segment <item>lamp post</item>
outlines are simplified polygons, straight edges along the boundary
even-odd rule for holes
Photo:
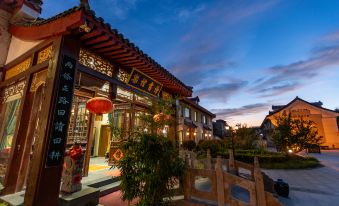
[[[231,129],[231,127],[227,125],[228,126],[225,126],[226,131],[229,130],[231,134],[231,138],[232,148],[233,155],[235,155],[234,140],[234,134]],[[236,126],[234,127],[235,133],[238,129],[238,126]]]

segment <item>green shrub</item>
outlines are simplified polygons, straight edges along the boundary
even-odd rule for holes
[[[216,157],[217,155],[221,150],[222,146],[222,142],[218,140],[200,140],[198,143],[197,147],[199,151],[200,150],[205,152],[209,149],[212,157]]]
[[[193,140],[186,140],[188,141],[183,141],[182,146],[185,150],[187,150],[191,151],[195,150],[197,146],[195,141]]]
[[[121,171],[121,182],[120,187],[123,193],[122,198],[125,200],[131,201],[136,198],[139,198],[138,205],[146,206],[147,205],[160,205],[164,204],[164,197],[172,197],[175,191],[171,189],[177,182],[177,180],[182,178],[185,168],[185,164],[183,160],[179,158],[177,149],[176,148],[172,141],[165,137],[155,135],[143,134],[140,138],[130,139],[125,142],[123,146],[124,157],[118,162],[118,167]]]

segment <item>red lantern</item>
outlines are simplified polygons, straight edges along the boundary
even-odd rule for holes
[[[110,113],[114,109],[114,105],[113,105],[112,101],[107,98],[103,97],[94,97],[96,98],[89,99],[86,104],[86,109],[90,110],[89,111],[89,112],[100,115],[103,114]]]

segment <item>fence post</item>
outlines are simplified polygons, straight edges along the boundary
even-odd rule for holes
[[[216,178],[217,190],[218,206],[224,206],[225,202],[224,187],[223,173],[222,164],[222,160],[220,156],[218,156],[217,159],[216,166],[215,164]]]
[[[260,206],[266,206],[266,200],[264,186],[264,182],[263,177],[259,164],[258,157],[255,157],[254,160],[254,179],[255,183],[256,195],[257,205]]]
[[[212,168],[212,163],[211,162],[212,160],[209,148],[207,151],[206,164],[205,168],[206,167],[205,169],[211,170]]]
[[[190,177],[191,179],[190,170],[191,168],[189,164],[191,159],[190,158],[188,154],[185,159],[185,160],[187,167],[186,171],[185,172],[183,184],[184,198],[186,200],[190,200],[191,198],[191,181]]]
[[[232,174],[237,175],[238,172],[237,171],[235,164],[234,155],[232,150],[229,150],[229,166],[228,164],[229,168],[229,172]]]

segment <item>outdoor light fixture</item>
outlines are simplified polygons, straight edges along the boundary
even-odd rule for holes
[[[186,132],[186,134],[188,137],[190,133],[188,132]]]
[[[166,129],[164,129],[162,130],[163,134],[166,134],[167,133]]]
[[[294,152],[290,149],[287,151],[290,153]]]
[[[148,129],[146,128],[145,127],[144,132],[148,132]]]
[[[198,133],[194,132],[194,136],[196,136],[196,134]]]
[[[231,128],[229,126],[225,126],[225,129],[228,130]]]
[[[234,129],[237,130],[240,128],[237,126],[235,126]]]
[[[211,134],[207,135],[210,137],[211,137]]]

